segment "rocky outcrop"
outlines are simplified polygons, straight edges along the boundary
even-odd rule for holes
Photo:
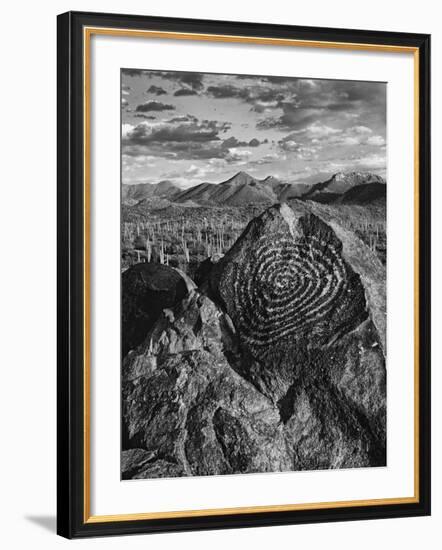
[[[122,275],[122,356],[125,357],[129,350],[133,349],[143,342],[149,330],[158,318],[164,308],[169,308],[180,302],[187,294],[187,285],[182,275],[176,270],[165,265],[154,263],[140,263],[125,271]]]
[[[123,363],[123,441],[122,474],[124,479],[371,466],[385,465],[386,425],[385,316],[385,271],[373,253],[352,234],[321,214],[321,204],[315,212],[310,205],[295,201],[291,208],[285,204],[272,207],[253,220],[229,252],[211,267],[202,291],[187,281],[185,296],[160,312],[139,346],[128,353]]]
[[[346,441],[336,455],[342,457],[346,450],[361,464],[385,464],[385,270],[375,256],[355,235],[339,227],[339,237],[332,227],[302,203],[296,201],[290,209],[287,205],[273,207],[252,221],[234,246],[211,272],[210,285],[211,295],[230,315],[238,333],[240,356],[237,362],[239,372],[264,394],[278,404],[283,422],[293,425],[299,423],[299,409],[309,410],[310,423],[315,419],[316,427],[311,433],[320,433],[326,442]],[[320,446],[312,444],[307,456],[321,455]],[[332,453],[323,452],[322,463],[333,464]],[[353,443],[360,447],[351,451]]]
[[[207,297],[194,290],[173,310],[165,310],[140,348],[129,353],[123,364],[123,447],[123,478],[170,477],[181,475],[200,475],[290,470],[292,463],[285,449],[285,440],[277,406],[230,367],[229,358],[237,346],[237,335],[229,317]]]

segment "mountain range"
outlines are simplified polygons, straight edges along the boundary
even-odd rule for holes
[[[327,203],[340,202],[359,202],[360,198],[364,202],[369,202],[371,196],[376,199],[386,195],[386,191],[385,180],[380,176],[367,172],[338,172],[326,181],[315,184],[302,196],[302,200],[313,200],[317,202]]]
[[[156,184],[147,183],[122,186],[122,200],[124,204],[131,206],[137,204],[148,207],[161,208],[165,207],[172,203],[184,206],[243,206],[253,204],[272,204],[294,198],[325,203],[358,203],[362,204],[385,199],[386,193],[385,180],[380,176],[367,172],[338,172],[326,181],[311,185],[300,183],[285,183],[273,176],[269,176],[263,179],[257,179],[242,171],[225,181],[217,184],[206,182],[194,186],[188,189],[182,190],[169,180],[163,180]]]
[[[122,203],[132,205],[144,200],[153,198],[166,199],[171,197],[182,190],[172,182],[168,180],[163,180],[155,184],[145,183],[129,185],[122,185]]]

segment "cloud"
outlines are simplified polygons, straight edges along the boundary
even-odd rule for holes
[[[219,175],[231,171],[233,164],[254,166],[257,171],[267,170],[289,176],[290,170],[297,169],[302,177],[313,177],[331,171],[358,169],[385,171],[386,110],[386,87],[384,83],[322,80],[240,75],[221,75],[168,71],[129,70],[127,76],[143,76],[140,82],[128,79],[124,84],[132,85],[131,97],[143,90],[153,95],[131,106],[133,112],[123,119],[131,124],[124,128],[123,151],[129,163],[145,165],[147,156],[156,159],[157,169],[153,171],[162,177],[167,170],[178,172],[177,179],[184,178],[188,181],[203,177],[201,170]],[[235,113],[233,123],[220,120],[229,112]],[[182,100],[178,99],[197,96],[202,101]],[[187,105],[192,114],[184,114],[181,105]],[[195,116],[203,112],[206,120]]]
[[[131,124],[127,123],[123,123],[121,127],[121,133],[123,138],[127,137],[128,134],[133,130],[134,126]]]
[[[183,87],[187,87],[197,91],[203,90],[204,86],[203,82],[204,78],[204,73],[172,71],[162,71],[126,68],[122,70],[122,75],[130,77],[140,77],[151,78],[158,77],[168,81],[174,82],[179,84]],[[161,93],[156,95],[162,95]]]
[[[295,79],[290,83],[283,84],[290,90],[292,95],[290,101],[286,98],[278,102],[278,106],[282,111],[280,115],[261,119],[257,124],[257,128],[264,129],[298,130],[320,120],[323,125],[338,121],[341,116],[345,117],[354,115],[356,119],[378,125],[385,125],[385,112],[386,102],[385,83],[320,80],[315,81],[309,80]]]
[[[366,156],[362,156],[357,159],[351,159],[360,169],[367,170],[377,170],[381,171],[386,169],[386,158],[385,154],[371,154]]]
[[[121,70],[123,76],[136,77],[142,76],[143,75],[147,73],[148,72],[143,70],[137,69],[125,68]]]
[[[190,124],[179,124],[178,126],[163,124],[157,127],[152,127],[147,124],[141,124],[135,127],[131,133],[131,142],[140,145],[153,142],[161,142],[165,143],[172,142],[189,142],[210,141],[219,139],[220,126],[216,122],[212,121],[207,124],[192,123]]]
[[[193,115],[187,114],[187,115],[175,117],[166,121],[166,123],[171,124],[179,122],[198,122],[198,118],[197,117]]]
[[[294,152],[299,151],[299,150],[301,146],[298,142],[293,139],[293,134],[292,134],[285,137],[278,142],[279,145],[282,150],[289,152]]]
[[[386,144],[385,140],[382,136],[378,135],[368,137],[367,144],[375,146],[382,146]]]
[[[206,91],[207,95],[216,99],[223,99],[236,98],[251,105],[251,110],[258,113],[271,112],[272,110],[280,108],[282,102],[285,100],[293,99],[290,92],[286,90],[283,91],[267,85],[257,84],[237,86],[230,84],[220,84],[222,85],[209,86]]]
[[[131,129],[123,140],[123,152],[132,157],[148,154],[171,159],[200,159],[227,158],[231,149],[241,143],[235,138],[222,139],[222,134],[230,129],[231,123],[212,120],[199,120],[194,117],[177,117],[168,121],[154,123],[142,122]]]
[[[273,163],[278,162],[286,160],[287,156],[285,154],[275,153],[269,153],[258,159],[251,162],[250,164],[259,166],[264,165],[275,164]]]
[[[186,180],[190,178],[199,178],[205,175],[208,171],[204,168],[193,164],[188,167],[184,169],[180,170],[175,170],[165,173],[164,176],[167,179],[177,179],[181,180],[182,178],[186,178]]]
[[[225,85],[211,86],[207,87],[207,94],[217,99],[234,98],[241,97],[242,94],[244,94],[244,88],[237,87],[229,84],[223,84]]]
[[[316,139],[328,138],[330,136],[335,135],[341,133],[341,129],[334,128],[323,124],[315,123],[306,128],[306,132]]]
[[[252,154],[252,152],[248,150],[234,148],[230,148],[224,159],[229,163],[241,164],[245,164],[249,158]]]
[[[152,85],[146,90],[147,93],[152,94],[158,96],[167,94],[166,90],[160,86]]]
[[[160,111],[171,110],[175,110],[176,108],[175,106],[156,101],[148,101],[147,103],[141,104],[136,107],[136,111],[139,112]]]
[[[146,115],[142,113],[136,113],[132,116],[135,118],[141,118],[147,120],[156,120],[156,116],[150,115]]]
[[[316,153],[320,150],[326,151],[330,147],[341,147],[346,150],[354,146],[381,146],[385,145],[385,139],[380,135],[373,135],[373,131],[369,128],[363,125],[353,126],[346,128],[337,128],[316,122],[307,126],[300,130],[296,130],[286,135],[277,142],[279,148],[287,152],[297,152],[303,155],[311,155]]]
[[[193,116],[187,115],[172,118],[166,121],[151,123],[146,121],[134,126],[127,124],[123,137],[123,153],[129,157],[137,158],[143,155],[150,155],[175,160],[207,160],[222,159],[228,163],[244,163],[252,154],[249,148],[257,148],[262,142],[255,138],[246,141],[240,140],[234,136],[223,138],[224,134],[232,127],[230,122],[211,120],[200,120]]]
[[[173,95],[177,97],[184,96],[189,96],[198,95],[198,92],[192,89],[188,88],[181,88],[176,91],[175,91]]]
[[[358,126],[354,126],[350,129],[355,133],[364,135],[373,133],[371,132],[373,131],[369,128],[365,126],[360,125]]]
[[[236,138],[237,137],[232,136],[223,142],[225,147],[247,147],[245,146],[253,147],[257,147],[263,143],[264,143],[264,141],[262,142],[255,138],[250,139],[252,140],[246,141],[241,141]]]
[[[149,75],[152,76],[159,77],[165,80],[177,83],[183,87],[189,88],[196,91],[201,91],[204,87],[203,81],[204,79],[204,74],[202,73],[189,72],[171,71],[149,71]]]

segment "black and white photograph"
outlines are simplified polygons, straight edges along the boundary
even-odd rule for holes
[[[121,70],[121,472],[122,480],[380,467],[387,467],[386,230],[387,145],[386,140],[386,82],[329,80],[277,76],[183,72],[125,68]]]

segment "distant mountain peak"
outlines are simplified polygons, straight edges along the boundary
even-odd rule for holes
[[[179,187],[169,180],[163,180],[157,183],[122,184],[122,197],[123,203],[128,203],[133,204],[137,202],[152,198],[169,198],[179,191],[181,191]]]
[[[280,184],[281,182],[279,179],[272,175],[270,175],[261,180],[262,184],[263,183],[271,186]]]
[[[331,177],[329,181],[333,180],[337,182],[345,181],[346,182],[355,182],[358,186],[358,184],[371,182],[381,183],[385,183],[385,179],[378,175],[368,171],[351,171],[345,172],[341,171],[336,173]]]
[[[308,199],[315,200],[319,202],[333,202],[353,188],[361,186],[365,186],[370,184],[385,185],[385,179],[378,175],[367,171],[353,171],[345,172],[341,171],[336,173],[326,180],[313,185],[309,191],[302,196],[303,199]]]
[[[244,171],[240,171],[231,178],[224,182],[222,183],[225,183],[237,185],[241,185],[255,183],[257,182],[257,180]]]

